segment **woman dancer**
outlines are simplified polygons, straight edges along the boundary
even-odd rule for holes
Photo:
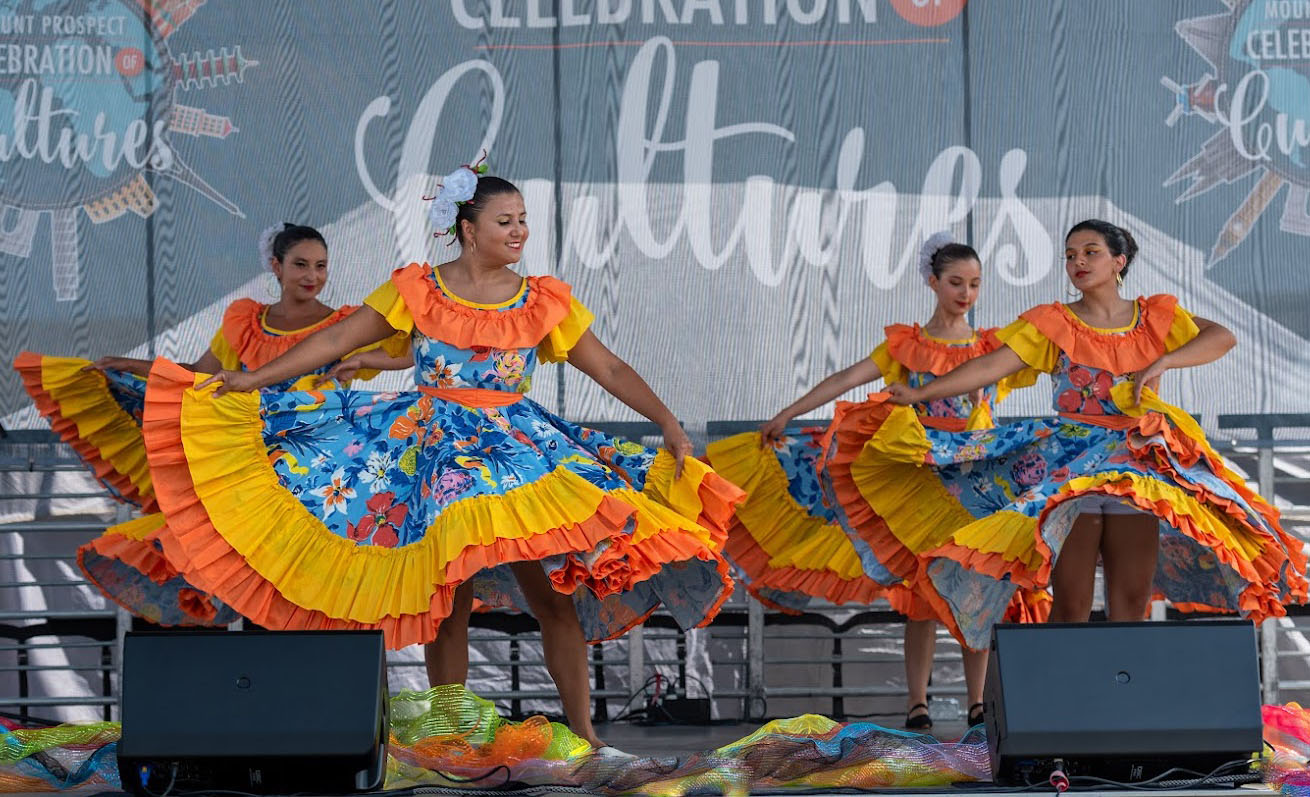
[[[867,358],[831,376],[775,416],[756,434],[742,434],[710,444],[706,457],[717,471],[748,491],[748,499],[739,509],[725,548],[752,593],[764,603],[784,611],[800,611],[813,597],[837,603],[868,604],[883,596],[907,619],[904,643],[908,698],[906,728],[924,731],[932,727],[927,695],[939,618],[959,636],[952,616],[930,586],[917,583],[919,568],[915,548],[895,540],[874,542],[842,528],[842,511],[825,498],[820,478],[824,428],[811,426],[789,436],[785,431],[792,420],[855,388],[881,378],[888,384],[923,385],[956,365],[995,349],[999,344],[992,329],[973,330],[966,319],[978,298],[983,270],[975,250],[941,233],[930,238],[920,253],[920,272],[938,301],[926,325],[893,325],[885,328],[886,340]],[[923,424],[952,429],[988,428],[997,391],[992,387],[915,406]],[[981,721],[986,651],[963,648],[969,725]],[[1029,618],[1043,603],[1015,601],[1015,619]],[[846,405],[837,423],[860,415],[859,407]]]
[[[25,352],[14,363],[38,408],[62,439],[68,442],[112,495],[147,512],[143,517],[107,528],[103,535],[78,549],[78,562],[85,574],[105,595],[139,617],[160,625],[226,625],[238,616],[185,581],[168,559],[167,529],[157,509],[140,428],[149,360],[107,356],[93,363],[79,358],[51,357]],[[315,330],[337,323],[359,308],[350,306],[333,309],[318,300],[328,277],[326,241],[316,229],[301,225],[279,224],[264,231],[259,243],[260,259],[278,281],[280,297],[270,305],[240,298],[226,309],[221,327],[204,354],[187,368],[207,374],[223,368],[251,368],[272,359]],[[316,386],[330,379],[369,378],[379,370],[409,367],[411,360],[378,349],[360,352],[308,379],[290,380],[286,385]],[[407,340],[387,340],[388,349],[403,354]]]
[[[462,244],[458,257],[435,268],[417,263],[396,271],[359,312],[251,371],[222,370],[206,381],[161,361],[151,371],[144,430],[161,506],[193,566],[185,574],[248,617],[270,628],[380,628],[392,648],[424,642],[432,683],[462,683],[467,675],[467,617],[476,604],[529,610],[541,624],[546,661],[574,732],[600,747],[591,723],[586,642],[617,637],[664,605],[685,628],[712,619],[733,585],[720,552],[733,507],[742,492],[687,455],[692,446],[672,414],[637,374],[588,331],[592,317],[561,280],[520,276],[510,269],[520,258],[529,233],[522,196],[510,182],[463,167],[447,177],[433,211]],[[537,361],[568,362],[661,427],[668,451],[655,451],[568,423],[525,397]],[[337,360],[346,352],[386,339],[398,331],[411,337],[418,389],[397,395],[348,391],[247,393]]]

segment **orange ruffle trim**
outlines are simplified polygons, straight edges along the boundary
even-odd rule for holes
[[[849,528],[870,546],[878,560],[897,578],[915,579],[919,567],[918,556],[902,544],[893,534],[884,519],[875,512],[861,493],[850,470],[866,444],[896,407],[886,401],[887,394],[870,394],[869,400],[860,403],[840,402],[836,404],[833,420],[822,440],[821,447],[830,454],[821,464],[828,470],[836,500],[846,515]]]
[[[1156,456],[1153,463],[1179,483],[1173,489],[1190,494],[1198,504],[1209,506],[1266,542],[1253,560],[1241,557],[1166,498],[1153,499],[1134,488],[1134,473],[1087,477],[1095,482],[1094,486],[1071,490],[1050,498],[1037,519],[1029,522],[1040,563],[1033,568],[1021,561],[1011,561],[997,553],[985,553],[951,541],[926,554],[949,558],[965,567],[997,579],[1011,578],[1022,587],[1043,587],[1050,583],[1052,552],[1039,531],[1049,513],[1062,502],[1088,495],[1104,494],[1124,498],[1143,511],[1153,515],[1212,552],[1218,561],[1230,568],[1249,584],[1238,597],[1239,610],[1256,622],[1286,613],[1280,596],[1272,593],[1271,586],[1285,577],[1292,602],[1305,603],[1307,599],[1306,560],[1299,541],[1282,531],[1274,510],[1237,480],[1225,479],[1237,491],[1270,523],[1275,539],[1250,524],[1244,510],[1234,502],[1217,495],[1178,475],[1164,456]],[[1176,430],[1158,413],[1149,413],[1140,420],[1142,434],[1159,433],[1178,457],[1185,460],[1200,445]],[[1214,471],[1222,477],[1228,475],[1225,469]],[[1199,605],[1189,605],[1189,611],[1201,610]],[[1135,448],[1139,456],[1144,454],[1139,446]]]
[[[165,526],[163,516],[157,513],[129,523],[149,523],[157,527],[147,535],[139,538],[118,532],[116,527],[109,527],[102,535],[79,547],[77,558],[79,566],[88,579],[95,582],[95,578],[85,566],[84,557],[93,552],[107,558],[120,561],[138,571],[156,584],[162,584],[179,575],[178,571],[152,542]]]
[[[570,314],[571,289],[567,283],[549,276],[527,276],[527,295],[522,305],[492,313],[454,301],[440,290],[429,275],[432,270],[429,264],[412,263],[393,272],[391,279],[413,318],[415,327],[426,336],[467,350],[475,345],[493,345],[505,348],[528,348],[536,346]]]
[[[275,359],[312,334],[343,320],[359,307],[350,305],[342,306],[326,318],[310,327],[289,334],[272,335],[265,331],[263,324],[263,315],[268,307],[248,298],[235,300],[226,310],[222,320],[221,328],[224,338],[237,354],[242,365],[248,370],[254,370]]]
[[[173,559],[189,583],[201,590],[213,594],[240,614],[265,627],[276,630],[382,630],[389,647],[396,648],[433,641],[440,621],[451,612],[453,587],[434,585],[428,613],[383,618],[379,623],[367,623],[331,617],[319,611],[302,608],[283,597],[273,585],[254,570],[217,532],[197,494],[189,471],[181,434],[182,404],[186,391],[194,385],[195,374],[161,358],[154,363],[148,385],[143,430],[159,502],[171,531],[172,541],[187,553],[184,563]]]
[[[882,597],[892,599],[892,593],[898,587],[886,587],[864,576],[847,579],[830,570],[801,568],[791,565],[778,567],[770,565],[770,556],[746,529],[735,524],[729,531],[725,553],[750,576],[747,590],[759,600],[772,608],[791,614],[800,614],[797,610],[776,605],[759,593],[764,589],[801,593],[837,604],[855,603],[867,605]]]
[[[139,614],[137,608],[123,601],[112,591],[105,589],[86,562],[86,557],[93,554],[116,561],[140,573],[155,584],[163,584],[179,575],[178,571],[153,543],[168,533],[162,514],[155,513],[107,529],[102,535],[78,548],[77,563],[86,578],[100,588],[101,593],[133,615]],[[205,594],[194,589],[181,588],[177,593],[178,607],[195,622],[185,624],[211,626],[219,611]],[[153,528],[143,536],[125,529],[143,526]]]
[[[1285,616],[1286,611],[1280,597],[1271,592],[1270,584],[1277,582],[1289,557],[1277,545],[1267,545],[1255,560],[1246,560],[1239,557],[1208,533],[1187,514],[1177,512],[1171,503],[1140,496],[1134,490],[1130,480],[1102,482],[1095,490],[1074,491],[1052,498],[1043,511],[1037,529],[1037,545],[1044,562],[1035,577],[1042,583],[1049,583],[1051,568],[1051,551],[1040,534],[1040,522],[1061,502],[1089,494],[1108,494],[1129,500],[1136,506],[1156,516],[1186,536],[1207,547],[1221,563],[1230,567],[1250,583],[1238,596],[1238,610],[1255,624],[1271,617]],[[1238,506],[1198,488],[1197,500],[1223,508],[1230,517],[1237,513],[1245,514]],[[1298,603],[1305,603],[1307,595],[1305,578],[1288,578],[1292,599]],[[1189,611],[1197,611],[1202,604],[1188,604]],[[1294,573],[1304,574],[1304,565]],[[1226,611],[1216,607],[1209,607],[1213,611]]]
[[[761,449],[758,434],[747,433],[713,442],[706,451],[706,459],[718,471],[747,489],[750,497],[738,511],[728,531],[725,551],[745,574],[748,588],[760,601],[790,614],[796,611],[774,605],[761,591],[769,589],[800,593],[839,604],[848,603],[868,604],[881,597],[887,588],[862,574],[857,556],[841,528],[812,515],[789,495],[786,475],[772,451]],[[770,552],[791,548],[787,564],[779,564]],[[796,555],[793,545],[807,545],[803,556]]]
[[[137,504],[148,513],[157,509],[149,474],[139,447],[140,432],[134,420],[121,410],[109,393],[102,374],[87,372],[86,380],[98,380],[97,389],[104,393],[105,418],[95,437],[119,449],[111,454],[83,435],[74,419],[65,416],[59,402],[43,381],[43,355],[25,351],[18,355],[13,364],[39,413],[48,420],[52,430],[79,455],[98,479],[110,485],[127,500]],[[136,482],[127,471],[138,472]]]
[[[996,334],[997,328],[979,329],[975,341],[967,345],[954,345],[934,339],[924,333],[918,323],[912,325],[896,324],[885,327],[888,355],[907,370],[931,373],[940,377],[969,360],[994,351],[1002,345]]]
[[[1276,580],[1284,562],[1288,565],[1287,579],[1292,598],[1298,603],[1305,603],[1310,592],[1310,582],[1306,579],[1307,560],[1300,540],[1282,529],[1279,511],[1253,491],[1224,465],[1204,441],[1198,441],[1180,432],[1159,413],[1149,413],[1140,420],[1139,433],[1149,436],[1157,432],[1178,459],[1189,466],[1204,458],[1208,466],[1246,501],[1271,527],[1279,546],[1266,544],[1260,556],[1251,563],[1265,585]],[[1155,456],[1155,464],[1203,502],[1222,508],[1228,517],[1243,525],[1249,526],[1245,511],[1231,500],[1223,499],[1178,474],[1166,456]],[[1226,562],[1227,550],[1216,547],[1221,562]],[[1205,542],[1211,538],[1207,537],[1198,541]]]
[[[644,493],[621,490],[603,495],[595,488],[597,506],[582,510],[584,519],[549,529],[535,529],[528,538],[494,536],[443,555],[445,565],[435,577],[427,610],[365,622],[335,617],[291,601],[240,554],[214,525],[192,479],[190,465],[183,441],[183,404],[196,377],[168,361],[158,360],[151,372],[144,428],[147,448],[170,529],[165,550],[188,581],[259,624],[276,629],[380,628],[393,649],[431,641],[450,610],[454,587],[486,568],[517,561],[536,561],[561,554],[569,558],[566,566],[551,574],[553,587],[567,594],[584,584],[602,598],[651,577],[669,563],[691,559],[714,560],[725,588],[702,622],[708,622],[733,590],[727,563],[716,553],[734,507],[744,497],[740,490],[697,462],[674,486],[660,484],[664,470],[671,479],[672,459],[663,451],[651,468]],[[677,511],[660,505],[663,492],[677,499],[668,506],[687,504]],[[444,536],[434,529],[424,541],[436,546]],[[640,541],[631,542],[627,529],[635,521]],[[563,472],[561,486],[567,493],[572,474]],[[585,566],[582,559],[599,550],[596,560]],[[695,532],[711,537],[708,545]]]
[[[1021,313],[1020,318],[1030,323],[1069,357],[1072,362],[1121,374],[1133,373],[1148,367],[1166,352],[1166,340],[1174,323],[1177,300],[1173,295],[1161,294],[1148,297],[1138,297],[1138,321],[1132,329],[1120,334],[1104,334],[1081,322],[1061,302],[1040,305]]]
[[[684,473],[678,481],[674,482],[675,461],[667,450],[661,449],[648,469],[642,493],[664,507],[669,507],[685,517],[694,510],[696,523],[708,532],[712,544],[720,549],[726,541],[729,528],[734,521],[737,507],[745,501],[747,496],[745,491],[698,460],[687,458],[684,462]],[[684,482],[689,479],[695,480],[694,490],[689,490]],[[688,494],[694,492],[694,499]]]

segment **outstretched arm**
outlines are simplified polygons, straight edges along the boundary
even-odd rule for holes
[[[380,341],[396,332],[377,311],[368,306],[363,306],[340,322],[312,334],[280,356],[256,370],[249,372],[221,370],[196,387],[204,387],[212,383],[220,383],[215,395],[236,391],[245,392],[313,372],[322,366],[340,359],[349,352]]]
[[[1145,369],[1133,375],[1134,389],[1134,406],[1139,405],[1142,388],[1156,385],[1161,375],[1167,370],[1208,364],[1220,358],[1236,345],[1236,338],[1232,332],[1220,324],[1198,317],[1192,317],[1200,332],[1189,341],[1176,349],[1163,355]]]
[[[635,370],[601,343],[594,334],[588,329],[569,352],[568,362],[630,408],[657,424],[661,429],[666,447],[675,458],[675,479],[681,475],[684,458],[692,453],[691,442],[673,414]]]
[[[918,388],[912,388],[902,384],[889,385],[887,390],[891,395],[891,403],[906,405],[967,394],[998,382],[1002,379],[1025,368],[1026,364],[1012,348],[1004,345],[992,352],[965,362],[948,373]]]
[[[108,356],[100,358],[82,370],[96,370],[100,371],[113,370],[133,373],[144,378],[148,376],[153,361],[146,359]],[[203,355],[195,362],[181,365],[185,368],[198,373],[213,373],[221,369],[221,364],[211,351],[207,349]]]
[[[865,358],[860,361],[827,377],[793,403],[782,410],[761,428],[761,444],[768,443],[779,438],[787,425],[792,419],[827,403],[855,388],[874,381],[883,375],[872,358]]]

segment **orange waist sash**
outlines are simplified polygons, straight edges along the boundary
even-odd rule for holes
[[[1114,430],[1126,430],[1137,426],[1142,419],[1120,414],[1093,415],[1085,414],[1060,412],[1059,417],[1086,424]]]
[[[960,432],[964,431],[967,424],[967,418],[929,416],[925,415],[917,415],[922,426],[933,429],[950,432]]]
[[[523,398],[523,394],[515,392],[476,388],[438,388],[427,386],[419,386],[418,390],[423,393],[445,401],[453,402],[469,408],[477,409],[510,406]]]

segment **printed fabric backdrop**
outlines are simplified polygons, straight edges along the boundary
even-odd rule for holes
[[[1222,363],[1167,377],[1165,394],[1195,413],[1307,411],[1310,284],[1303,255],[1310,240],[1310,3],[1306,0],[470,0],[386,0],[333,4],[280,0],[0,0],[0,353],[9,362],[20,349],[66,355],[157,354],[190,362],[204,349],[227,302],[244,295],[270,301],[273,284],[255,254],[258,231],[278,220],[318,225],[330,241],[329,303],[357,302],[397,266],[454,254],[426,228],[423,196],[443,173],[486,152],[494,171],[522,186],[534,229],[523,269],[562,276],[597,314],[597,334],[644,375],[687,422],[767,417],[822,376],[869,353],[887,323],[928,319],[932,299],[913,268],[920,241],[944,227],[981,251],[986,277],[977,322],[1001,325],[1029,305],[1066,297],[1061,235],[1073,221],[1099,215],[1130,227],[1143,246],[1127,284],[1136,293],[1175,292],[1192,311],[1233,327],[1241,346]],[[579,421],[631,417],[631,413],[567,368],[539,381],[537,399]],[[8,428],[39,426],[14,372],[0,371],[0,421]],[[1004,414],[1045,411],[1050,399],[1039,390],[1014,398]]]

